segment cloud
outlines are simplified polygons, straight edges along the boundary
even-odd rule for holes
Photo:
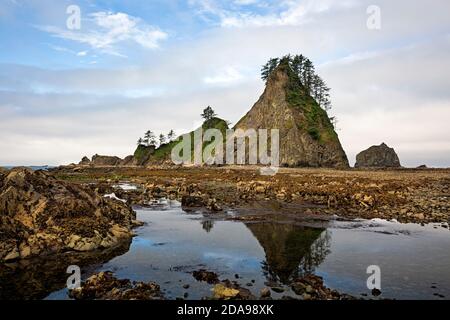
[[[203,16],[208,15],[214,16],[219,19],[218,23],[223,27],[235,27],[239,28],[250,27],[296,26],[298,26],[311,21],[314,15],[334,9],[353,7],[359,3],[354,0],[335,1],[331,0],[287,0],[278,2],[270,5],[266,3],[260,4],[260,2],[253,0],[237,0],[232,3],[238,6],[237,10],[231,6],[226,2],[207,0],[198,0],[190,2],[199,8],[198,13]],[[241,10],[241,6],[260,5],[259,8],[266,8],[265,13],[256,13],[251,10]]]
[[[242,80],[244,77],[239,71],[232,67],[223,68],[220,72],[213,76],[209,76],[204,78],[204,82],[207,84],[221,84],[223,85],[232,84]]]
[[[77,67],[60,69],[6,64],[0,66],[0,164],[57,164],[78,161],[84,155],[100,153],[122,156],[132,153],[137,138],[148,128],[156,132],[165,132],[173,128],[179,133],[187,132],[195,125],[203,108],[210,104],[220,116],[235,123],[247,112],[263,91],[264,85],[259,76],[260,67],[268,58],[289,53],[303,53],[313,60],[320,74],[332,89],[333,115],[338,116],[338,134],[352,164],[357,153],[373,144],[385,142],[396,149],[404,166],[416,166],[424,163],[430,166],[450,166],[449,126],[450,94],[448,90],[450,62],[449,2],[437,0],[431,5],[425,2],[377,1],[382,10],[382,29],[374,33],[366,28],[366,8],[372,1],[351,2],[319,1],[316,5],[310,1],[283,1],[261,7],[261,2],[241,6],[225,1],[204,1],[190,1],[198,17],[202,18],[203,28],[200,33],[174,39],[162,50],[155,50],[132,61],[122,59],[120,64],[108,65],[98,56],[99,66],[83,69]],[[126,41],[144,47],[132,38],[122,39],[119,34],[134,34],[131,30],[148,25],[141,21],[135,25],[123,23],[121,27],[114,28],[122,18],[109,19],[100,25],[90,16],[89,36],[93,32],[98,42],[86,42],[90,48],[74,50],[74,54],[84,51],[94,54],[109,46],[111,50],[118,52]],[[236,24],[224,25],[225,18],[235,17]],[[96,32],[115,40],[104,42]],[[418,12],[430,13],[418,17]],[[112,28],[119,31],[109,34]]]
[[[133,42],[147,49],[158,49],[161,41],[167,39],[168,34],[156,27],[147,24],[139,18],[120,12],[116,13],[108,12],[97,12],[89,15],[87,21],[83,22],[81,30],[72,30],[55,26],[38,26],[39,29],[49,33],[56,37],[89,45],[93,49],[99,50],[104,53],[125,57],[125,56],[117,51],[116,46],[120,43],[127,41]]]

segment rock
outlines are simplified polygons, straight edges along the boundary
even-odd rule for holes
[[[377,297],[377,296],[381,295],[381,290],[380,290],[376,288],[373,288],[371,292],[373,296]]]
[[[131,229],[136,216],[131,207],[121,202],[105,199],[89,186],[85,186],[59,181],[46,171],[34,171],[24,168],[16,168],[0,176],[0,261],[28,258],[33,256],[57,253],[67,251],[88,251],[100,248],[107,248],[117,245],[120,240],[129,240],[132,236]]]
[[[425,165],[421,165],[416,168],[418,169],[425,169],[429,168]]]
[[[326,111],[322,109],[303,87],[299,84],[299,80],[285,60],[272,72],[267,81],[265,91],[245,116],[239,120],[234,129],[240,129],[244,130],[251,129],[279,129],[279,145],[280,164],[287,166],[340,167],[348,167],[348,160]]]
[[[222,284],[216,284],[213,289],[213,297],[216,299],[229,299],[237,297],[238,293],[239,295],[239,290],[233,289],[234,288],[229,288]]]
[[[20,257],[20,254],[16,246],[11,252],[7,253],[3,259],[5,262],[8,261],[14,260]]]
[[[91,164],[91,160],[87,157],[85,155],[79,163],[79,165],[89,165]]]
[[[377,168],[396,167],[401,167],[399,159],[393,148],[388,147],[384,142],[380,146],[373,146],[359,153],[356,158],[355,168],[364,168],[373,167]]]
[[[159,285],[153,282],[143,283],[145,282],[137,282],[131,283],[129,279],[120,280],[114,277],[112,272],[106,271],[108,272],[101,272],[92,276],[83,283],[80,288],[74,289],[69,291],[69,296],[74,299],[79,300],[161,300],[163,297]]]
[[[352,296],[341,294],[324,286],[322,277],[310,274],[303,277],[295,279],[292,283],[291,287],[294,292],[305,300],[329,300],[354,299]]]
[[[219,282],[218,276],[216,273],[208,271],[204,269],[200,269],[200,270],[195,271],[192,273],[194,278],[198,281],[205,281],[210,284],[215,284]]]
[[[215,211],[222,211],[222,209],[215,198],[210,198],[212,199],[209,199],[206,207],[208,210]]]
[[[118,157],[114,156],[106,156],[95,154],[92,158],[91,164],[95,166],[116,166],[121,164],[122,163],[122,159]]]
[[[271,292],[269,288],[265,287],[266,288],[261,289],[260,296],[262,298],[267,298],[271,296]]]
[[[205,206],[205,204],[203,198],[199,196],[184,195],[183,197],[182,195],[182,200],[181,202],[183,207],[201,207]]]

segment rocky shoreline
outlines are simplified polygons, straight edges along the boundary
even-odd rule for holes
[[[35,171],[25,168],[16,168],[9,171],[0,172],[0,228],[0,262],[6,262],[38,256],[49,255],[70,251],[83,252],[114,247],[125,241],[129,241],[133,235],[132,228],[139,224],[136,220],[136,215],[130,206],[119,201],[103,197],[92,186],[69,183],[57,179],[47,172],[43,171]]]
[[[258,168],[238,167],[203,168],[166,168],[162,167],[146,168],[112,167],[65,167],[56,169],[52,173],[60,179],[74,181],[81,183],[95,183],[104,192],[113,192],[112,186],[120,181],[129,181],[140,187],[134,191],[115,191],[119,198],[126,199],[128,204],[145,204],[155,199],[161,198],[178,199],[187,209],[191,206],[200,207],[213,212],[218,212],[226,208],[245,212],[247,208],[257,206],[294,213],[298,218],[303,215],[326,216],[338,216],[344,218],[371,218],[394,219],[404,223],[440,223],[447,228],[450,221],[450,170],[446,169],[437,170],[427,169],[357,170],[305,169],[283,168],[274,176],[260,176]],[[245,215],[244,219],[251,218]]]
[[[401,222],[428,223],[437,222],[447,229],[450,218],[449,188],[450,184],[450,170],[343,170],[282,168],[276,176],[260,176],[258,168],[223,167],[193,168],[156,167],[152,168],[70,166],[56,168],[49,171],[34,171],[24,168],[0,170],[0,209],[3,213],[0,222],[0,262],[9,264],[24,261],[34,257],[53,256],[69,253],[94,253],[112,249],[130,241],[134,234],[132,229],[140,225],[131,205],[149,206],[161,199],[172,199],[180,201],[185,211],[201,211],[219,219],[232,219],[246,221],[278,221],[286,219],[293,223],[312,218],[316,221],[335,219],[372,218],[395,219]],[[70,291],[70,297],[76,299],[165,299],[157,283],[143,283],[117,279],[111,272],[103,272],[87,279],[80,289]],[[277,288],[264,288],[258,297],[235,281],[219,280],[218,276],[205,270],[200,270],[192,275],[199,281],[205,281],[212,285],[212,296],[204,299],[271,299],[271,291],[276,292]],[[320,277],[311,274],[293,280],[290,286],[300,299],[308,300],[323,299],[354,299],[354,297],[339,293],[326,287]],[[117,185],[126,181],[136,188],[122,188]],[[2,274],[8,274],[7,270],[3,268]],[[231,210],[233,215],[225,214]]]

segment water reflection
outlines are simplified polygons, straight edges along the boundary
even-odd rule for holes
[[[49,293],[64,288],[69,274],[66,273],[67,267],[71,265],[77,265],[82,268],[88,266],[94,267],[122,254],[126,253],[130,247],[131,241],[118,247],[100,252],[78,253],[66,253],[47,257],[23,260],[13,263],[0,264],[0,300],[27,300],[44,299]],[[88,272],[90,270],[83,270]]]
[[[262,264],[262,269],[264,274],[269,281],[289,284],[292,279],[306,273],[312,273],[316,267],[324,261],[326,255],[330,253],[330,232],[324,229],[298,226],[290,224],[260,223],[250,223],[245,225],[247,226],[263,248],[265,252],[266,259]]]
[[[214,226],[214,221],[212,220],[204,220],[201,222],[202,226],[203,230],[204,230],[208,233],[210,233]]]

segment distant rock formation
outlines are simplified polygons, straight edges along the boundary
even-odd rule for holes
[[[270,74],[264,93],[246,115],[236,124],[235,128],[244,130],[251,129],[280,129],[280,164],[291,166],[332,167],[340,167],[345,168],[349,166],[348,160],[326,111],[322,109],[301,84],[297,76],[292,70],[288,63],[282,63]]]
[[[125,162],[121,158],[114,156],[99,155],[97,154],[92,157],[92,160],[85,156],[82,159],[79,163],[79,165],[104,166],[116,166],[121,165]]]
[[[355,168],[372,168],[376,167],[380,168],[391,167],[401,167],[399,159],[394,149],[389,147],[383,142],[380,146],[373,146],[359,153],[356,158]]]
[[[25,168],[17,168],[0,174],[0,263],[35,256],[74,251],[84,252],[104,248],[111,248],[132,237],[131,229],[135,223],[136,216],[131,207],[118,200],[105,198],[90,187],[59,181],[46,171],[35,171]]]

